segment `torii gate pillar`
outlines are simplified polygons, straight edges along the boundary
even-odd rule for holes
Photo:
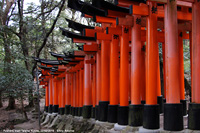
[[[99,116],[100,118],[99,113],[99,103],[101,95],[101,51],[99,48],[96,54],[96,77],[97,83],[96,90],[97,88],[96,93],[96,103],[97,101],[95,108],[95,119],[98,120],[99,120]]]
[[[91,59],[90,55],[86,55],[85,57],[84,64],[84,84],[83,95],[84,99],[83,102],[83,107],[82,114],[83,118],[89,118],[91,117],[92,105],[92,91],[91,76],[91,64],[87,64],[86,61]]]
[[[120,86],[119,90],[120,94],[120,105],[118,109],[118,124],[121,125],[128,125],[128,117],[129,105],[128,98],[129,80],[129,59],[128,61],[129,55],[129,26],[122,26],[122,34],[120,42],[121,42],[120,45]]]
[[[65,96],[65,113],[66,115],[70,114],[70,110],[71,104],[70,106],[71,102],[71,97],[70,82],[70,74],[66,74],[65,81],[65,90],[66,88],[65,93],[66,93]]]
[[[180,104],[180,86],[181,88],[180,81],[180,65],[179,54],[178,33],[178,29],[177,8],[177,0],[167,0],[167,5],[165,5],[165,40],[166,48],[165,46],[166,61],[167,79],[168,79],[166,83],[167,83],[166,98],[166,104],[164,104],[164,130],[173,131],[179,131],[183,130],[183,106],[181,102]]]
[[[84,73],[83,75],[84,71],[82,67],[79,73],[79,105],[78,116],[82,116],[82,112],[83,102],[83,77]]]
[[[49,85],[50,83],[49,94],[49,99],[50,97],[49,103],[49,107],[48,112],[51,113],[53,112],[53,86],[54,88],[53,83],[53,78],[51,75],[50,81]]]
[[[119,35],[117,35],[113,34],[112,37],[111,47],[110,54],[110,104],[108,106],[108,122],[112,123],[116,123],[117,121],[117,115],[119,100],[119,85],[116,83],[119,83]]]
[[[59,92],[57,85],[57,80],[55,76],[53,80],[54,80],[53,83],[54,81],[53,90],[53,113],[58,113],[59,104],[58,101],[58,90]]]
[[[158,74],[157,76],[158,68],[158,51],[157,32],[157,12],[155,9],[157,6],[157,4],[153,2],[149,2],[149,15],[147,18],[147,49],[146,53],[147,57],[146,68],[146,103],[144,106],[143,123],[143,127],[146,129],[159,129],[160,125],[159,118],[159,106],[157,103],[157,79],[156,81]]]
[[[134,26],[132,27],[131,46],[131,85],[131,105],[129,105],[129,125],[132,126],[142,126],[143,122],[143,104],[141,104],[141,100],[142,84],[141,85],[142,76],[145,76],[141,74],[143,70],[142,69],[142,60],[145,59],[141,57],[142,53],[142,49],[141,34],[141,16],[135,15],[134,16]]]
[[[190,103],[189,108],[188,128],[194,130],[200,130],[200,95],[200,87],[199,89],[200,84],[199,79],[200,69],[199,65],[200,67],[200,2],[199,0],[195,0],[192,7],[193,18],[192,19],[192,103]]]
[[[49,80],[47,85],[45,85],[45,112],[48,112],[49,104],[49,96],[50,84],[50,80]]]
[[[101,56],[101,97],[99,103],[99,120],[105,122],[107,121],[107,114],[108,110],[109,98],[110,76],[109,77],[110,71],[109,73],[110,69],[109,70],[110,62],[109,64],[110,60],[110,41],[108,40],[103,40],[101,46],[101,53],[102,51]]]

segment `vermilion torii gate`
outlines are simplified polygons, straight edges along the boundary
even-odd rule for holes
[[[198,96],[200,92],[199,87],[198,76],[200,72],[198,65],[199,60],[200,30],[200,0],[153,0],[149,1],[127,0],[115,0],[115,4],[110,3],[103,0],[93,0],[91,4],[83,2],[79,0],[68,0],[68,6],[73,9],[82,12],[84,17],[93,18],[94,21],[101,24],[101,27],[92,27],[80,24],[67,19],[69,23],[69,27],[79,31],[80,34],[74,33],[61,28],[63,35],[73,39],[71,40],[76,43],[84,43],[81,56],[76,56],[74,50],[74,54],[62,55],[52,53],[52,55],[57,57],[58,61],[48,61],[37,59],[41,64],[43,79],[41,84],[45,84],[46,92],[46,105],[50,109],[49,113],[55,112],[59,109],[60,114],[69,114],[70,111],[73,116],[82,116],[86,118],[92,117],[99,121],[113,123],[118,123],[118,125],[143,126],[143,128],[150,130],[160,128],[160,113],[164,113],[164,130],[171,131],[179,131],[183,130],[183,116],[187,115],[184,84],[183,39],[191,39],[191,48],[192,102],[189,106],[188,121],[188,128],[194,130],[200,130],[200,101]],[[164,78],[164,93],[161,93],[159,55],[158,43],[162,43]],[[131,77],[131,90],[129,87],[129,77]],[[131,104],[129,104],[129,92],[131,95]],[[163,98],[167,100],[163,107]],[[63,61],[68,61],[61,68]],[[185,32],[189,31],[192,38]],[[129,71],[129,62],[131,62],[131,68]]]

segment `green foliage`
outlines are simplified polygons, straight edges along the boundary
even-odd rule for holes
[[[183,46],[184,56],[184,67],[185,73],[191,74],[190,73],[190,53],[189,40],[183,40],[184,44]]]
[[[190,57],[190,44],[189,40],[185,39],[187,40],[183,40],[183,51],[184,65],[184,72],[185,76],[189,83],[191,83],[191,72]],[[162,43],[159,43],[159,53],[160,61],[164,62],[163,61],[162,52]]]
[[[34,86],[32,76],[22,65],[16,63],[14,64],[0,64],[0,92],[1,90],[4,94],[4,97],[11,96],[18,98],[27,94],[29,89],[33,89]]]

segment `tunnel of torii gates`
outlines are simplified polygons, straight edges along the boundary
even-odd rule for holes
[[[64,36],[71,38],[74,43],[84,43],[84,46],[79,46],[79,50],[75,50],[64,54],[51,53],[52,56],[57,57],[57,60],[48,60],[36,58],[34,60],[42,64],[38,66],[42,74],[40,78],[40,83],[46,90],[46,112],[64,114],[70,114],[74,116],[83,116],[83,118],[94,118],[99,121],[104,122],[116,123],[119,125],[142,126],[146,129],[160,129],[160,124],[159,115],[164,112],[164,130],[173,131],[178,131],[183,130],[183,116],[187,115],[184,84],[183,39],[190,39],[191,69],[191,82],[192,86],[191,103],[189,104],[188,119],[188,129],[195,130],[200,130],[200,82],[199,78],[200,72],[200,0],[151,0],[147,1],[137,0],[115,0],[115,4],[100,0],[93,0],[92,3],[86,3],[79,0],[68,0],[68,7],[81,12],[83,17],[88,18],[92,18],[94,22],[100,23],[100,26],[93,27],[80,24],[67,19],[70,28],[80,32],[81,33],[75,33],[65,29],[60,28]],[[159,58],[159,44],[162,44],[163,66],[164,94],[161,93],[161,84]]]

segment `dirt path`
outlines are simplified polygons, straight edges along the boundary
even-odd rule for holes
[[[34,109],[35,108],[28,109],[27,113],[28,117],[29,120],[27,121],[26,122],[22,114],[19,109],[20,107],[20,105],[18,101],[16,101],[16,106],[17,108],[13,110],[8,111],[6,108],[8,104],[8,102],[3,102],[3,106],[4,107],[0,108],[0,131],[2,131],[6,129],[12,130],[13,129],[21,129],[26,130],[35,129],[39,129],[37,115],[38,117],[38,113],[33,111]],[[46,100],[42,99],[40,101],[41,112],[42,111],[44,110],[44,105],[45,101]],[[27,106],[28,104],[28,102],[26,101],[24,101],[24,105]]]
[[[16,111],[17,110],[13,110],[7,111],[6,109],[7,103],[5,102],[4,101],[3,106],[4,107],[0,108],[0,130],[2,130],[6,128],[13,129],[14,127],[13,126],[8,124],[11,114],[15,113]]]

